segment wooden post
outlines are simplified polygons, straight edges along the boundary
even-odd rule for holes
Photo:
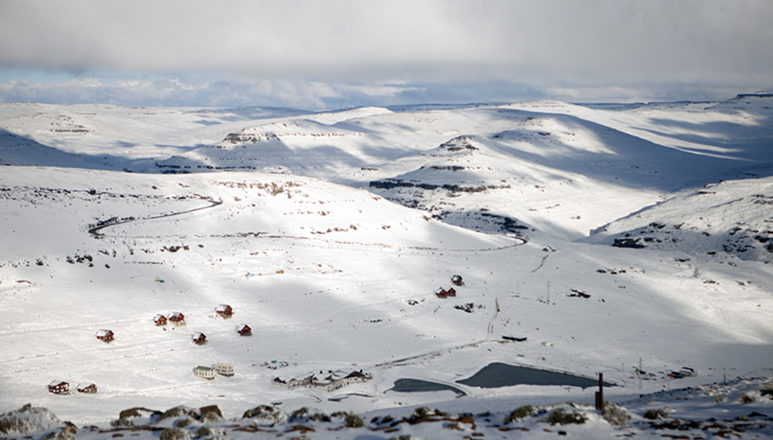
[[[599,373],[599,391],[595,393],[596,401],[596,409],[599,410],[603,410],[604,406],[603,391],[603,373]]]

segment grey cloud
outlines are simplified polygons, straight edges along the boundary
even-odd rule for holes
[[[92,69],[161,73],[189,72],[236,73],[314,81],[447,81],[481,79],[505,79],[519,81],[582,81],[588,84],[601,84],[610,80],[634,82],[646,80],[688,81],[703,80],[717,82],[762,76],[769,79],[773,64],[773,3],[763,0],[610,1],[410,1],[235,1],[205,2],[196,0],[112,2],[80,0],[57,2],[30,0],[0,2],[0,65],[88,71]]]
[[[313,108],[367,104],[402,104],[412,99],[434,102],[500,101],[545,98],[581,101],[721,98],[737,93],[771,89],[773,82],[773,3],[768,0],[657,0],[639,1],[617,0],[483,1],[436,0],[222,1],[183,0],[115,2],[78,0],[64,2],[0,0],[0,70],[46,69],[70,72],[77,80],[54,84],[6,83],[0,87],[0,100],[98,102],[99,98],[134,105],[280,105]],[[95,72],[112,72],[120,78],[140,78],[148,74],[168,79],[87,84]]]
[[[446,104],[453,103],[497,103],[547,99],[554,99],[570,102],[638,102],[688,100],[725,100],[741,92],[753,92],[757,90],[732,87],[703,87],[690,84],[671,83],[653,87],[623,87],[617,86],[589,87],[572,84],[557,84],[542,88],[528,84],[501,80],[410,83],[389,82],[385,83],[348,83],[257,79],[249,77],[195,77],[186,79],[168,78],[103,82],[95,78],[79,78],[64,82],[40,83],[25,81],[8,81],[0,84],[0,103],[19,102],[35,102],[57,104],[99,103],[129,106],[182,106],[233,107],[246,106],[285,107],[309,110],[334,109],[372,105],[385,106],[424,103]]]
[[[25,81],[8,81],[0,84],[0,102],[35,102],[57,104],[98,103],[131,106],[204,106],[225,107],[248,106],[273,106],[312,109],[339,108],[366,105],[404,103],[402,95],[418,90],[414,87],[401,84],[351,84],[241,78],[187,79],[122,80],[104,83],[95,78],[78,78],[66,82],[40,83]]]

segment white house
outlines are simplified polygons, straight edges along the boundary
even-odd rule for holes
[[[234,376],[234,369],[232,364],[224,363],[220,362],[215,364],[215,369],[216,373],[220,375],[229,377]]]
[[[202,366],[197,366],[194,371],[195,375],[202,378],[209,380],[213,380],[215,377],[215,371],[213,368]]]

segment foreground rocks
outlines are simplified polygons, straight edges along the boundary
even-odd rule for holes
[[[356,413],[339,411],[328,414],[304,406],[289,413],[273,405],[259,405],[244,412],[241,417],[227,420],[216,405],[197,408],[178,406],[162,411],[139,407],[124,410],[107,426],[85,426],[79,429],[71,423],[61,421],[47,409],[28,405],[0,416],[0,439],[55,440],[100,439],[126,437],[157,440],[294,438],[299,439],[346,439],[367,438],[396,439],[441,438],[445,439],[500,438],[518,434],[518,438],[543,438],[547,436],[590,436],[594,438],[629,437],[642,433],[669,438],[764,438],[773,435],[773,417],[756,411],[724,420],[713,418],[699,420],[671,417],[668,408],[640,408],[636,413],[624,407],[607,402],[602,412],[588,406],[568,403],[550,406],[525,405],[502,413],[454,414],[424,407],[415,408],[411,414],[400,417],[387,414],[366,418]],[[769,398],[766,387],[756,394],[755,400]],[[683,400],[690,390],[678,390],[677,400]],[[773,407],[765,401],[753,400],[769,410]],[[749,405],[739,400],[738,405]]]

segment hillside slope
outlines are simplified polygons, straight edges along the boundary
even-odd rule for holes
[[[680,251],[692,254],[709,254],[726,253],[735,255],[744,260],[761,261],[767,263],[773,263],[773,183],[773,178],[721,182],[716,185],[709,185],[704,189],[676,196],[662,203],[635,213],[601,228],[583,242],[625,247]]]
[[[592,381],[603,372],[608,399],[643,409],[640,393],[656,399],[675,389],[736,380],[732,393],[756,393],[755,412],[771,411],[760,390],[770,380],[773,346],[770,250],[771,188],[769,98],[754,96],[718,103],[581,106],[553,102],[388,109],[372,108],[310,114],[284,109],[130,109],[106,106],[48,106],[17,104],[0,106],[5,135],[0,157],[0,228],[7,232],[0,245],[0,412],[14,411],[30,401],[78,424],[107,422],[123,410],[139,406],[159,409],[216,404],[232,418],[259,404],[273,404],[289,414],[304,407],[327,412],[352,411],[382,416],[400,407],[441,406],[457,413],[575,402],[590,406],[595,389],[574,384],[536,385],[497,382],[489,388],[466,381],[493,364],[526,367]],[[701,394],[701,404],[683,411],[706,419],[726,413],[741,415],[742,403]],[[96,394],[55,395],[47,385],[62,382],[99,387]],[[205,380],[195,374],[221,363],[233,365],[234,375]],[[154,317],[175,312],[186,315],[186,325],[155,325]],[[312,376],[331,387],[287,386]],[[235,313],[226,319],[215,311],[229,304]],[[335,381],[352,374],[359,379],[336,388]],[[602,432],[622,434],[594,417]],[[105,343],[96,337],[111,330],[115,340]],[[542,434],[538,419],[524,424]],[[251,328],[252,336],[240,336],[243,323]],[[194,344],[200,333],[207,343]]]

